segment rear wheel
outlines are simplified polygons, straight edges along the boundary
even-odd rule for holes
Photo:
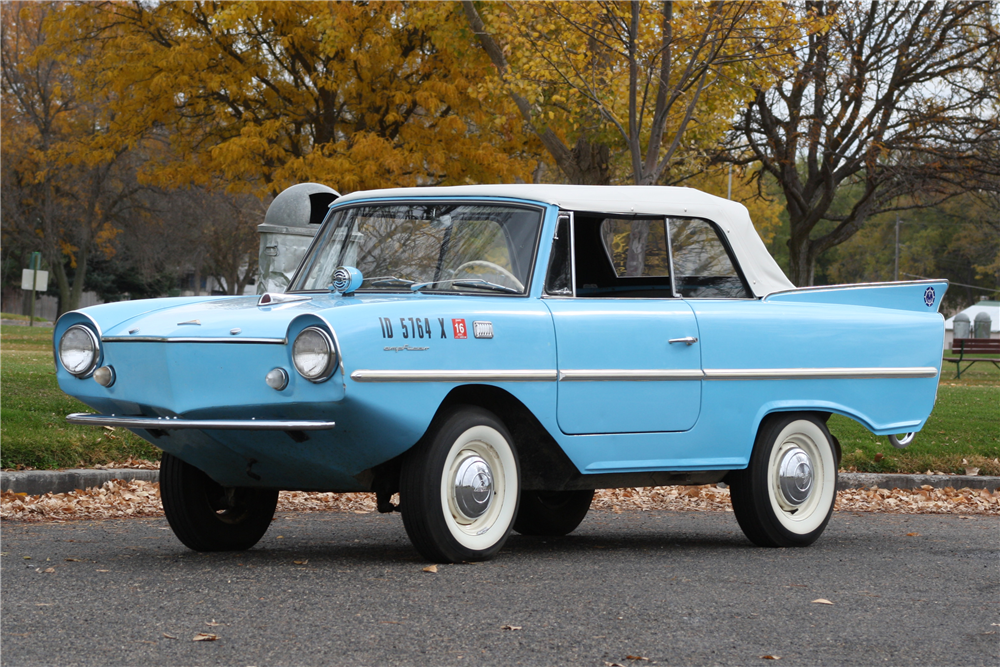
[[[563,536],[569,534],[579,526],[588,512],[595,493],[593,490],[578,490],[553,492],[539,491],[522,491],[517,517],[514,524],[514,530],[522,535],[543,536]]]
[[[814,542],[823,532],[831,516],[835,500],[837,474],[835,453],[830,434],[823,422],[811,414],[799,413],[780,413],[768,418],[760,427],[748,468],[729,474],[732,507],[741,528],[751,542],[764,547],[785,547],[806,546]]]
[[[437,418],[425,438],[408,454],[401,471],[400,497],[404,526],[413,545],[425,558],[437,562],[479,561],[490,558],[497,553],[507,539],[517,511],[519,480],[518,462],[509,432],[494,414],[478,407],[458,406]]]
[[[912,443],[915,438],[915,432],[909,432],[905,433],[888,435],[888,439],[891,445],[896,448],[901,449],[908,447]]]
[[[278,496],[277,490],[236,487],[222,487],[200,470],[165,452],[162,457],[159,477],[161,500],[170,527],[183,544],[195,551],[235,551],[248,549],[258,542],[268,528],[275,512]]]

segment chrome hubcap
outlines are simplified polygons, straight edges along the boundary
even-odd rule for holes
[[[784,452],[779,464],[779,486],[784,500],[791,505],[798,506],[805,502],[809,497],[813,486],[813,467],[807,453],[799,447],[793,447]]]
[[[458,468],[454,481],[454,494],[456,506],[460,513],[470,520],[476,519],[486,513],[490,506],[493,494],[493,476],[489,465],[483,458],[477,455],[472,455],[463,460]]]

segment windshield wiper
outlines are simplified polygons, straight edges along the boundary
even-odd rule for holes
[[[414,281],[393,276],[383,276],[364,280],[371,286],[411,286],[416,282]]]
[[[409,286],[410,290],[417,291],[429,286],[443,284],[452,284],[458,287],[482,289],[507,293],[520,294],[521,290],[484,280],[480,279],[452,279],[448,280],[431,281],[420,283],[414,283]]]

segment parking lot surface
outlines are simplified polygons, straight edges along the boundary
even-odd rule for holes
[[[408,543],[399,516],[332,512],[279,515],[258,547],[245,553],[201,554],[188,551],[175,539],[163,518],[30,524],[5,521],[2,527],[1,665],[514,665],[773,664],[767,656],[780,658],[780,665],[911,664],[998,665],[1000,656],[1000,522],[991,516],[895,515],[837,512],[821,540],[807,549],[759,549],[744,539],[731,513],[713,512],[592,512],[574,535],[559,539],[512,536],[497,559],[479,564],[440,565],[432,573]],[[216,639],[193,641],[202,632]]]

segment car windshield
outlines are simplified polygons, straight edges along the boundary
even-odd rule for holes
[[[337,211],[325,224],[288,291],[327,290],[332,285],[334,272],[338,266],[355,266],[364,275],[361,291],[459,291],[501,295],[526,293],[542,218],[542,209],[491,204],[464,204],[435,202],[358,206]]]

